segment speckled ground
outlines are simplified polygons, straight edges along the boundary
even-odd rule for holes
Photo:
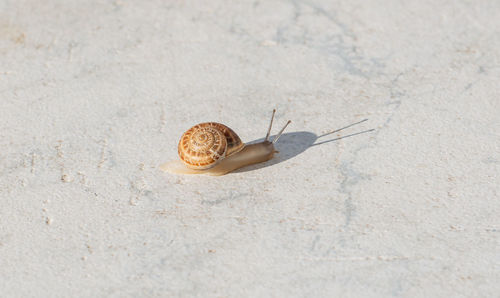
[[[6,297],[403,297],[496,297],[500,291],[500,5],[499,1],[320,1],[75,1],[0,0],[0,294]],[[177,158],[176,145],[182,133],[197,122],[216,121],[230,126],[246,143],[264,138],[272,108],[278,108],[275,131],[290,118],[293,122],[278,144],[279,155],[271,161],[219,177],[170,175],[159,171],[158,165]],[[354,124],[339,132],[324,134]]]

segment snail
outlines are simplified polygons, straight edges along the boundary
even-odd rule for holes
[[[291,121],[288,121],[272,141],[269,141],[270,134],[276,110],[273,111],[267,134],[263,142],[252,144],[245,144],[233,130],[222,124],[214,122],[209,122],[197,124],[186,131],[182,136],[178,145],[178,151],[180,160],[168,162],[160,166],[160,169],[167,172],[178,174],[194,174],[223,175],[240,168],[249,165],[264,162],[272,159],[276,151],[274,145],[278,140]]]

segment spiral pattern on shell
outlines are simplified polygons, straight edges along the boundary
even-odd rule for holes
[[[181,161],[185,163],[187,167],[200,170],[210,168],[214,166],[224,158],[237,152],[243,149],[244,145],[241,140],[233,130],[223,124],[212,122],[198,124],[192,127],[183,134],[179,142],[178,151]]]

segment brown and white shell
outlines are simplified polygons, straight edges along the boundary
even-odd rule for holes
[[[213,122],[208,122],[195,125],[185,132],[182,136],[179,142],[178,149],[179,156],[182,161],[188,168],[200,170],[211,168],[227,156],[229,156],[243,149],[245,145],[234,131],[228,127],[222,124]]]

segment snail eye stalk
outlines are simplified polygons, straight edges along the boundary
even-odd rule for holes
[[[277,109],[273,109],[272,117],[270,123],[265,139],[265,141],[268,141],[270,134],[274,118],[276,110]]]
[[[283,133],[283,132],[286,128],[291,122],[291,120],[288,120],[288,121],[285,125],[280,131],[276,137],[274,138],[272,142],[273,144],[277,142],[280,137]]]

